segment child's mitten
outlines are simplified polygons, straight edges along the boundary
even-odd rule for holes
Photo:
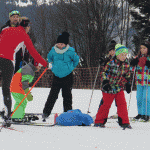
[[[129,94],[131,91],[131,84],[130,83],[126,83],[126,92]]]
[[[52,63],[49,63],[48,69],[52,69]]]
[[[147,60],[146,63],[146,65],[149,69],[150,67],[150,61]]]
[[[111,91],[111,87],[109,83],[109,80],[104,80],[102,84],[103,89],[108,92],[110,89]]]
[[[31,93],[30,92],[27,96],[27,100],[30,101],[34,100],[33,99],[33,97]],[[24,90],[25,92],[25,94],[27,94],[29,90],[29,88],[28,88]]]
[[[137,65],[139,61],[138,58],[134,58],[136,59],[131,60],[130,65],[132,66],[136,66]]]

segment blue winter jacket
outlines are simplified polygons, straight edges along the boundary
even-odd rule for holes
[[[79,109],[74,109],[76,110],[68,110],[68,111],[61,114],[56,118],[56,123],[57,125],[68,126],[82,126],[80,125],[88,126],[92,124],[94,122],[92,117],[91,116],[87,114],[83,114]]]
[[[56,76],[60,78],[62,78],[70,74],[78,64],[79,62],[79,57],[75,51],[76,50],[68,45],[63,49],[61,50],[56,47],[56,45],[53,47],[52,48],[47,57],[48,58],[48,62],[51,63],[52,63],[52,67],[51,70],[55,75]]]

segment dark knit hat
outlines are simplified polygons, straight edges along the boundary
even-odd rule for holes
[[[21,26],[26,27],[29,25],[30,21],[29,19],[22,19],[20,23]]]
[[[69,38],[70,34],[67,32],[63,32],[62,34],[58,36],[57,41],[57,43],[63,43],[67,45],[69,42]]]
[[[141,45],[143,45],[147,47],[148,49],[148,53],[146,54],[150,55],[150,42],[146,41],[142,42]]]
[[[108,51],[115,50],[116,41],[112,40],[111,43],[108,48]]]
[[[147,47],[149,51],[150,49],[150,42],[146,41],[142,42],[141,45],[143,45]]]

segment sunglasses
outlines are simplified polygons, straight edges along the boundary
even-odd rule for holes
[[[11,17],[13,15],[19,15],[20,17],[20,12],[16,10],[14,11],[13,11],[9,13],[9,17]]]

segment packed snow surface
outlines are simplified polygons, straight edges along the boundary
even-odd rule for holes
[[[135,123],[131,122],[132,129],[122,130],[117,123],[117,119],[108,119],[108,122],[106,124],[106,128],[92,127],[83,127],[75,126],[67,127],[69,126],[63,127],[59,126],[49,127],[17,125],[11,125],[16,130],[12,130],[3,128],[0,133],[0,150],[8,150],[12,149],[19,150],[54,150],[52,149],[61,150],[97,150],[95,149],[104,150],[149,150],[150,123],[136,122]],[[34,99],[32,102],[28,102],[26,110],[26,113],[42,113],[48,95],[50,90],[49,88],[33,88],[32,92]],[[91,96],[92,90],[85,90],[73,89],[72,93],[73,95],[73,109],[80,109],[83,113],[87,113]],[[95,116],[103,93],[99,90],[95,90],[92,97],[90,107],[90,111],[89,115]],[[129,117],[133,117],[137,115],[136,91],[133,91],[131,97],[131,101],[129,109]],[[63,113],[63,100],[60,91],[60,93],[53,110],[52,113]],[[117,110],[114,101],[110,110],[109,116],[116,114]],[[0,88],[0,111],[4,107],[2,95],[2,91]],[[47,119],[47,123],[52,124],[54,123],[54,114],[51,114],[49,118]],[[125,92],[126,100],[129,106],[129,101],[130,95]],[[12,98],[12,108],[13,110],[14,101]],[[40,118],[38,122],[41,122],[41,115]]]

